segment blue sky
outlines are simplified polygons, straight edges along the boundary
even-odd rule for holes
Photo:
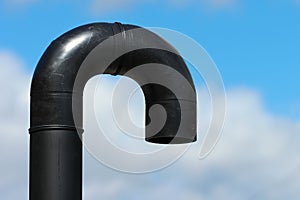
[[[0,106],[0,126],[4,134],[0,134],[0,200],[25,199],[28,195],[28,165],[29,89],[32,73],[41,55],[52,40],[74,27],[91,22],[116,22],[134,24],[146,27],[160,27],[176,30],[191,37],[206,49],[219,68],[226,88],[227,98],[227,115],[222,137],[211,155],[202,161],[197,160],[198,151],[205,134],[203,130],[209,125],[209,99],[203,88],[198,88],[199,104],[199,140],[178,162],[166,169],[153,173],[142,175],[122,174],[102,165],[85,151],[85,199],[168,199],[211,200],[228,199],[232,200],[249,199],[299,199],[300,171],[299,147],[300,143],[300,98],[299,89],[300,81],[298,77],[300,73],[300,0],[274,0],[256,1],[234,0],[168,0],[164,1],[152,0],[91,0],[87,1],[53,0],[0,0],[0,89],[3,93]],[[108,104],[102,103],[98,109],[102,112],[100,118],[104,120],[110,129],[116,130],[116,143],[124,147],[129,146],[118,136],[122,133],[112,124]],[[103,103],[111,101],[113,86],[107,81],[102,84]],[[139,105],[133,108],[134,118],[139,118],[143,113]]]
[[[252,87],[260,92],[264,98],[267,109],[272,112],[298,118],[300,111],[298,87],[300,82],[298,78],[300,62],[300,28],[299,24],[300,16],[300,3],[295,0],[289,0],[263,1],[259,3],[251,1],[215,0],[216,3],[200,3],[192,0],[188,1],[120,1],[121,3],[98,3],[93,3],[89,1],[60,1],[17,0],[13,1],[0,1],[0,22],[2,26],[0,46],[14,51],[24,58],[29,71],[33,70],[40,56],[50,42],[64,32],[79,25],[97,21],[110,22],[119,21],[123,23],[131,23],[149,27],[162,27],[172,29],[183,33],[193,38],[207,50],[217,64],[224,79],[226,87],[238,86],[242,85]]]

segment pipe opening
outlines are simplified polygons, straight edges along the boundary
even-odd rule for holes
[[[146,141],[151,143],[160,144],[182,144],[191,143],[196,141],[196,138],[189,138],[179,137],[175,137],[171,135],[171,136],[158,137],[154,137],[146,138]]]

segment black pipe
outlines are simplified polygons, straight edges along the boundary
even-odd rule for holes
[[[104,23],[95,23],[78,27],[64,34],[52,42],[40,59],[33,76],[31,88],[30,123],[30,190],[29,195],[31,200],[82,200],[82,145],[81,136],[83,132],[82,125],[82,97],[84,86],[89,78],[97,74],[125,75],[130,77],[140,84],[145,96],[146,110],[146,125],[152,124],[149,111],[152,105],[159,104],[163,106],[167,114],[166,122],[160,130],[155,132],[153,126],[146,126],[146,141],[154,143],[167,144],[178,144],[196,141],[196,94],[192,78],[186,65],[181,57],[171,45],[155,34],[138,26]],[[96,58],[91,57],[95,51],[99,53],[99,45],[112,38],[114,43],[104,53],[104,61],[108,57],[113,55],[116,49],[126,50],[128,46],[145,47],[127,50],[107,66],[95,66],[95,61],[89,62]],[[166,81],[185,95],[180,97],[173,90],[161,84],[150,83],[153,75],[142,71],[130,72],[142,65],[145,65],[154,72],[158,78]],[[177,73],[181,75],[189,85],[177,78]],[[121,35],[122,41],[118,43],[117,35]],[[80,70],[84,71],[83,76],[79,75]],[[152,115],[160,117],[159,112]],[[163,67],[163,65],[168,66],[170,71]]]

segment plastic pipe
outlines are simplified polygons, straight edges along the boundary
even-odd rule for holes
[[[29,195],[31,200],[82,200],[82,145],[81,136],[83,132],[82,125],[82,96],[85,83],[93,76],[99,74],[123,75],[128,76],[140,84],[145,96],[146,109],[146,141],[161,144],[176,144],[187,143],[196,141],[196,98],[195,89],[190,72],[183,60],[173,47],[164,40],[152,32],[140,27],[131,25],[123,25],[119,23],[94,23],[78,27],[62,35],[51,43],[40,59],[34,73],[31,88],[30,121],[30,188]],[[99,70],[94,61],[93,52],[99,52],[98,46],[110,39],[114,41],[104,54],[104,58],[109,57],[118,49],[135,46],[144,48],[131,49],[118,57],[104,69],[100,67],[103,71]],[[150,108],[155,104],[159,104],[165,109],[167,117],[163,126],[157,133],[152,126],[147,126],[151,123]],[[158,79],[163,79],[183,93],[184,97],[180,97],[167,87],[150,82],[153,74],[141,71],[127,73],[143,64],[155,72]],[[79,82],[78,87],[75,87],[79,72],[85,66],[88,70]],[[188,90],[183,82],[176,78],[176,73],[181,74],[193,90]],[[167,66],[172,70],[169,71],[160,66]],[[119,35],[123,41],[115,40]],[[154,111],[153,116],[161,116]],[[73,117],[76,112],[77,120]],[[147,81],[151,83],[143,84]]]

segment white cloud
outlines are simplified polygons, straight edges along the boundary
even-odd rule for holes
[[[158,172],[140,176],[124,174],[109,170],[102,166],[86,154],[86,163],[85,178],[88,183],[91,179],[101,185],[105,183],[110,184],[117,182],[119,187],[115,192],[111,199],[130,199],[134,198],[153,199],[187,199],[220,199],[280,199],[284,196],[290,199],[295,199],[300,197],[300,193],[295,186],[300,183],[300,159],[298,159],[298,154],[300,123],[292,120],[271,115],[264,108],[262,100],[259,94],[253,90],[245,88],[238,88],[228,91],[228,114],[223,136],[213,152],[209,157],[203,160],[198,160],[197,158],[200,148],[200,141],[193,145],[191,149],[177,162],[173,166]],[[207,96],[203,95],[201,90],[200,103],[203,108],[207,107]],[[101,187],[98,187],[97,193],[93,199],[102,198]],[[107,111],[102,115],[108,117],[109,107],[109,103],[102,106]],[[209,115],[208,110],[200,109],[202,115]],[[117,144],[125,140],[114,138],[113,141]],[[108,89],[105,96],[109,97],[112,90]],[[121,188],[118,181],[125,182]],[[118,130],[116,134],[121,136],[123,133]],[[141,115],[141,111],[135,111],[137,115]],[[204,116],[200,118],[209,121]],[[132,150],[131,142],[128,148]],[[123,144],[122,148],[126,148],[126,144]],[[103,93],[97,96],[104,96]],[[152,194],[146,196],[143,194]],[[109,98],[105,101],[109,102]]]
[[[237,4],[237,0],[204,0],[200,1],[194,0],[169,0],[166,2],[161,2],[157,0],[140,0],[142,1],[134,0],[112,0],[114,1],[106,0],[91,0],[90,8],[91,8],[92,13],[99,15],[104,15],[108,13],[114,13],[120,11],[129,11],[127,10],[133,11],[140,5],[151,7],[152,5],[151,4],[155,5],[160,4],[160,6],[166,6],[166,9],[170,7],[174,8],[184,8],[192,6],[195,7],[204,8],[204,10],[215,10],[230,9],[236,6]]]
[[[136,0],[112,0],[92,0],[91,5],[91,9],[93,13],[97,14],[102,15],[106,14],[110,12],[117,11],[124,9],[127,9],[131,8],[140,2]]]
[[[13,9],[26,8],[26,7],[34,4],[40,1],[38,0],[6,0],[4,1],[5,3],[8,7],[8,8]]]
[[[14,53],[0,49],[0,67],[1,71],[0,76],[0,89],[1,93],[0,110],[1,115],[0,120],[1,133],[0,136],[0,156],[1,160],[0,181],[0,189],[1,199],[23,199],[27,197],[28,158],[28,124],[29,111],[28,96],[30,79],[24,70],[24,65],[19,57],[17,57]]]
[[[212,1],[207,1],[208,4],[214,7],[219,8],[223,8],[228,7],[226,8],[234,6],[237,2],[236,0],[210,0]]]
[[[261,97],[256,91],[245,88],[230,89],[227,93],[228,98],[227,119],[222,138],[210,156],[202,161],[197,159],[200,148],[200,141],[192,145],[191,149],[177,162],[168,168],[154,173],[139,175],[122,174],[101,165],[85,151],[85,178],[84,191],[86,199],[92,200],[101,198],[108,199],[171,199],[177,200],[186,199],[196,200],[207,199],[211,200],[220,199],[299,199],[300,195],[298,188],[300,181],[299,137],[300,125],[298,121],[270,114],[264,108]],[[6,51],[0,51],[0,91],[2,91],[0,109],[0,124],[1,128],[0,141],[0,156],[1,160],[0,181],[0,199],[27,199],[28,191],[28,142],[29,92],[30,76],[23,70],[24,66],[20,58],[13,53]],[[199,104],[205,107],[206,97],[201,95]],[[142,111],[133,111],[133,115],[140,115]],[[206,115],[208,111],[201,109],[200,113]],[[106,93],[103,98],[111,95]],[[112,130],[118,128],[112,126]]]

